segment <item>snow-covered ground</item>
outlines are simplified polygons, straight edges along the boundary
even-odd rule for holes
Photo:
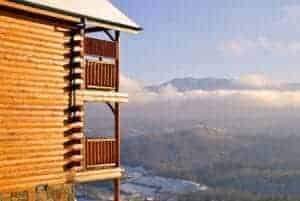
[[[162,177],[151,174],[151,172],[146,170],[142,167],[130,167],[128,166],[123,168],[126,170],[125,177],[122,181],[121,191],[123,197],[139,197],[143,199],[148,198],[148,199],[166,196],[166,195],[175,197],[179,194],[184,194],[192,192],[201,191],[205,191],[209,188],[206,185],[193,182],[192,181],[177,179]],[[92,184],[83,185],[77,187],[77,196],[79,201],[109,200],[112,200],[112,194],[108,188],[99,187],[96,182]]]
[[[122,192],[127,193],[138,194],[146,196],[153,196],[164,193],[172,193],[177,194],[193,192],[200,191],[204,191],[208,188],[204,185],[190,181],[185,180],[162,177],[153,175],[142,167],[125,167],[126,171],[126,175],[127,179],[122,183]]]

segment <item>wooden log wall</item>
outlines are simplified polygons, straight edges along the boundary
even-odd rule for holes
[[[55,24],[49,21],[44,21],[18,15],[1,9],[0,14],[0,192],[7,192],[21,190],[42,184],[60,184],[65,182],[66,166],[74,161],[82,159],[73,156],[72,151],[81,150],[81,146],[75,146],[69,141],[82,139],[82,123],[76,124],[70,120],[69,110],[79,111],[80,107],[70,106],[70,83],[69,79],[70,73],[71,32],[69,27]],[[76,115],[81,115],[77,111]]]

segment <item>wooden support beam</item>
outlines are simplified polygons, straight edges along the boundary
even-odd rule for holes
[[[96,32],[107,31],[108,29],[100,27],[90,27],[85,29],[85,33],[91,33]]]
[[[119,67],[120,63],[120,33],[119,31],[115,31],[115,35],[116,49],[116,58],[115,63],[117,71],[116,86],[116,91],[119,91],[120,86],[119,82],[120,84],[120,65]]]
[[[115,109],[110,102],[106,102],[106,103],[109,107],[111,110],[114,115],[115,113]]]
[[[119,178],[117,179],[115,179],[114,182],[114,201],[120,201],[120,185],[121,183]]]
[[[121,141],[120,130],[120,103],[115,103],[114,111],[115,127],[115,133],[116,145],[117,161],[116,166],[119,167],[120,167],[120,158],[121,160],[120,153],[120,145]]]
[[[86,19],[84,18],[81,19],[82,26],[80,30],[80,36],[82,37],[81,46],[80,56],[83,60],[83,62],[81,64],[81,68],[84,69],[82,72],[82,77],[85,78],[85,64],[84,58],[85,50],[85,40],[84,40],[86,32]],[[82,155],[83,159],[81,162],[81,166],[85,171],[86,167],[86,137],[84,137],[81,139],[81,143],[84,147],[81,152],[81,157]],[[81,91],[84,91],[86,86],[85,79],[84,80],[83,78],[84,82],[81,86]],[[83,104],[82,102],[81,104]]]
[[[110,38],[111,41],[115,41],[115,39],[111,33],[110,34],[109,30],[106,30],[104,31],[106,35]]]

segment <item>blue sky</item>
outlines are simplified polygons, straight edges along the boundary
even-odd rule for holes
[[[143,27],[144,31],[138,36],[123,34],[122,39],[122,69],[123,73],[148,83],[162,82],[177,77],[238,77],[250,74],[260,74],[274,81],[300,81],[300,0],[290,0],[162,0],[111,0],[114,4],[126,13]]]

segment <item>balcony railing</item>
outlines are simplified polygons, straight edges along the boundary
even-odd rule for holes
[[[112,41],[108,41],[86,37],[84,40],[84,52],[85,56],[90,56],[95,59],[87,59],[90,57],[87,57],[85,67],[85,77],[86,89],[115,90],[118,88],[119,81],[118,70],[118,43]],[[102,62],[102,58],[108,59],[111,63],[107,63]]]
[[[99,57],[116,58],[117,56],[117,43],[112,41],[108,41],[92,38],[86,37],[84,40],[84,50],[86,55],[99,56]]]
[[[117,71],[115,64],[109,64],[101,62],[95,61],[86,61],[86,73],[85,71],[86,79],[86,88],[89,89],[97,89],[110,90],[114,90],[116,89],[118,80]]]
[[[117,163],[117,159],[116,140],[114,139],[100,138],[96,138],[90,139],[92,138],[87,138],[86,141],[86,152],[85,150],[86,156],[86,168],[108,167],[111,167],[116,165]]]

